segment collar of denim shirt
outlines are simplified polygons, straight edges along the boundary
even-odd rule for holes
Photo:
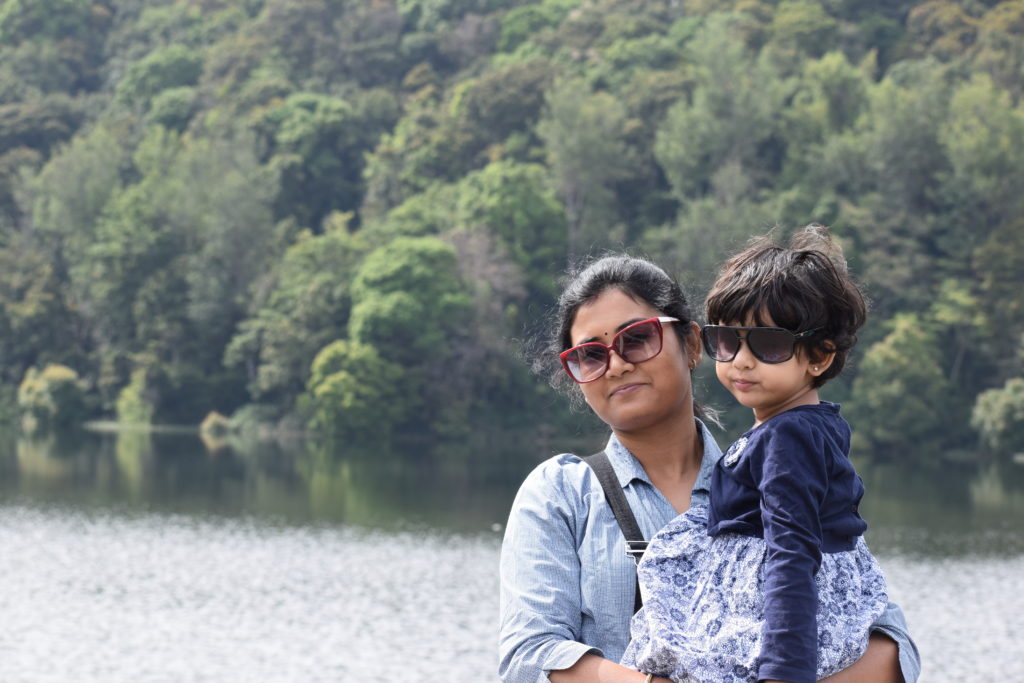
[[[622,445],[613,433],[610,437],[605,449],[620,484],[624,489],[634,478],[653,486],[646,472],[641,464],[626,447]],[[700,469],[692,491],[708,493],[710,489],[712,471],[716,462],[721,458],[722,453],[717,443],[704,423],[699,419],[694,419],[700,431],[703,444],[703,455]]]

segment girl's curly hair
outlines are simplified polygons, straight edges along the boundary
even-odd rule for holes
[[[798,341],[798,350],[802,349],[813,360],[834,352],[835,356],[829,368],[814,380],[813,387],[819,387],[842,371],[849,352],[856,343],[856,333],[866,320],[867,303],[861,291],[850,275],[841,248],[833,242],[826,227],[813,222],[793,236],[788,247],[777,245],[767,236],[754,238],[745,250],[726,261],[704,303],[708,323],[772,325],[798,333],[808,330],[817,330],[814,334]]]

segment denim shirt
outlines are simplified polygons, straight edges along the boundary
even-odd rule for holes
[[[625,552],[625,542],[593,470],[577,456],[563,453],[540,464],[524,481],[514,501],[502,545],[500,571],[499,675],[504,683],[546,683],[548,672],[570,668],[585,654],[592,653],[618,662],[628,642],[636,585],[635,563]],[[651,481],[639,461],[612,435],[605,449],[644,536],[647,540],[678,514]],[[916,682],[921,668],[917,648],[910,639],[901,609],[892,603],[874,627],[897,642],[901,667],[906,683]],[[722,454],[710,432],[698,421],[704,444],[702,463],[691,494],[691,503],[707,504],[712,470]]]

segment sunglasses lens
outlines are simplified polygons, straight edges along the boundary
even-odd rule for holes
[[[792,357],[795,343],[794,335],[783,329],[761,328],[750,329],[747,335],[747,341],[753,354],[762,361],[768,363],[779,363],[787,361]]]
[[[739,338],[735,330],[725,327],[708,326],[702,329],[702,338],[706,351],[713,360],[725,362],[734,358],[738,351],[739,345]]]
[[[614,336],[611,347],[627,363],[640,363],[650,360],[660,353],[662,346],[662,334],[660,322],[656,320],[637,323],[627,327]],[[572,348],[560,354],[565,369],[575,381],[583,383],[595,380],[604,375],[610,364],[610,349],[600,342],[589,342]]]
[[[624,329],[616,338],[615,343],[616,349],[623,359],[630,363],[640,363],[652,359],[661,351],[661,339],[659,322],[643,322]]]
[[[565,366],[570,375],[578,382],[587,382],[601,376],[606,370],[608,363],[608,350],[602,346],[597,344],[585,344],[572,349],[564,355]]]

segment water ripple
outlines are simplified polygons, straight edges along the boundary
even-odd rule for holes
[[[254,519],[222,519],[167,515],[123,515],[0,505],[0,616],[0,680],[7,682],[122,681],[310,681],[401,680],[450,683],[495,681],[498,535],[464,535],[427,531],[381,532],[334,526],[287,526]],[[1010,680],[1019,675],[1024,650],[1024,554],[942,557],[880,552],[893,597],[903,607],[924,659],[924,681]]]
[[[277,528],[253,522],[156,516],[130,518],[0,507],[0,574],[5,580],[0,597],[0,681],[335,681],[368,679],[405,670],[404,679],[431,681],[485,681],[494,679],[497,600],[497,541],[491,537],[463,537],[425,532],[386,534],[339,528]]]

